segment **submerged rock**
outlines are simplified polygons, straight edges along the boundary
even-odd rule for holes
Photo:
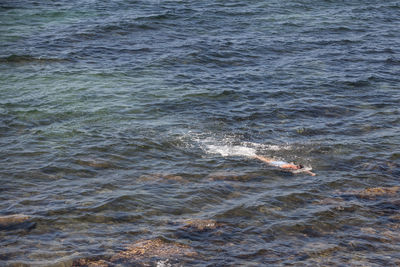
[[[368,188],[364,190],[362,190],[359,194],[359,196],[364,197],[373,197],[387,195],[395,195],[400,190],[400,186],[395,186],[393,187],[384,187]]]
[[[373,162],[365,163],[361,165],[361,169],[367,171],[377,171],[391,173],[397,169],[398,169],[399,165],[394,162],[386,161],[381,161],[379,162]]]
[[[323,242],[315,242],[313,243],[308,243],[303,247],[304,251],[309,257],[314,258],[326,258],[330,256],[341,249],[340,247],[335,244],[331,244]]]
[[[207,219],[209,220],[196,219],[192,219],[194,220],[189,220],[184,222],[184,226],[181,228],[183,229],[199,231],[204,231],[211,230],[215,229],[224,225],[224,224],[216,222],[215,220]]]
[[[23,229],[30,229],[35,227],[36,223],[30,221],[30,217],[26,215],[20,214],[16,214],[14,215],[0,216],[0,230],[4,230]]]
[[[75,267],[97,267],[120,266],[122,263],[122,266],[156,266],[153,264],[157,263],[157,266],[164,266],[159,264],[166,264],[165,266],[171,266],[168,261],[183,257],[194,257],[198,255],[192,248],[187,245],[175,242],[168,242],[158,238],[151,240],[143,240],[126,247],[126,249],[110,257],[104,257],[101,259],[97,258],[87,259],[79,259],[73,262],[72,266]]]
[[[375,198],[381,196],[392,196],[397,194],[400,189],[400,186],[395,186],[391,187],[379,187],[369,188],[362,190],[358,190],[350,191],[342,193],[342,195],[353,195],[360,198]]]
[[[393,215],[388,218],[394,221],[400,221],[400,215]]]
[[[344,202],[344,200],[340,198],[323,198],[325,199],[317,200],[312,202],[313,205],[336,205],[340,204]]]
[[[360,228],[360,231],[364,234],[370,236],[383,243],[396,243],[396,244],[400,241],[400,237],[399,224],[384,224],[373,228],[371,227],[364,227]]]
[[[391,230],[387,230],[382,232],[382,235],[388,239],[393,242],[397,242],[396,243],[400,241],[400,232],[392,229]]]
[[[242,181],[246,181],[256,177],[254,174],[248,174],[236,172],[220,171],[219,172],[215,172],[211,173],[207,176],[209,180],[215,181],[219,180],[223,180]]]
[[[76,260],[72,265],[72,267],[107,267],[111,265],[110,263],[104,260],[88,259],[78,259],[80,260]]]
[[[108,168],[114,168],[115,166],[111,163],[103,160],[93,159],[82,160],[80,159],[81,160],[76,160],[76,163],[82,166],[87,166],[97,168],[107,169]]]
[[[29,220],[30,217],[26,215],[20,214],[14,214],[16,215],[12,215],[0,216],[0,225],[7,225],[20,223],[25,221]]]
[[[190,257],[196,256],[197,254],[192,248],[187,245],[175,242],[168,242],[158,238],[158,239],[140,241],[127,247],[126,249],[111,257],[111,262],[137,262],[146,261],[152,258],[163,259],[168,259],[185,256]]]
[[[361,232],[365,234],[374,235],[377,233],[377,230],[371,227],[364,227],[360,228]]]

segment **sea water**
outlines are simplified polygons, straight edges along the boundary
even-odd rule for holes
[[[28,215],[37,226],[28,228],[24,225],[0,231],[0,266],[71,266],[75,260],[89,258],[106,259],[140,240],[161,239],[190,246],[197,257],[168,256],[142,259],[138,264],[159,264],[205,266],[317,265],[362,266],[396,265],[400,260],[399,218],[400,198],[396,192],[373,194],[371,188],[398,186],[400,173],[400,118],[399,114],[400,84],[400,1],[320,1],[306,0],[284,1],[190,1],[99,1],[95,0],[69,1],[6,1],[0,4],[0,215],[21,214]],[[255,154],[312,166],[316,176],[294,175],[252,159]],[[220,227],[194,232],[184,225],[185,220],[214,220]]]

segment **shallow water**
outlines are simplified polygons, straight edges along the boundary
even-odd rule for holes
[[[400,1],[207,1],[43,1],[5,1],[0,2],[0,215],[28,214],[37,225],[34,229],[19,228],[0,232],[0,265],[70,266],[75,259],[109,256],[140,240],[159,238],[188,245],[200,255],[194,259],[176,258],[174,264],[197,265],[331,265],[376,266],[400,264],[399,194],[365,197],[352,193],[367,188],[398,186],[400,175],[399,79],[400,67]],[[318,176],[292,175],[248,158],[254,153],[311,166]],[[204,232],[183,231],[181,221],[211,218],[224,226]]]

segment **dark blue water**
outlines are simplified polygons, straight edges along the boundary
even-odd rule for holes
[[[392,266],[400,263],[400,195],[398,191],[400,172],[400,1],[317,1],[307,0],[285,1],[95,1],[4,1],[0,1],[0,215],[21,214],[29,216],[36,227],[17,226],[0,231],[0,266],[71,266],[81,259],[105,260],[108,265],[181,266],[259,266],[263,265],[328,266]],[[172,253],[117,261],[115,255],[141,240],[163,240],[168,243],[187,246],[193,253]],[[316,175],[292,174],[266,165],[251,158],[254,153],[312,167]],[[210,220],[216,224],[200,229],[187,225],[196,220]]]

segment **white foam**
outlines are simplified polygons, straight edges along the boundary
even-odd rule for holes
[[[292,149],[292,146],[288,145],[279,145],[263,144],[251,142],[243,142],[242,144],[246,146],[253,147],[257,149],[262,150],[275,151],[288,150]]]
[[[257,143],[244,141],[240,141],[241,136],[230,135],[226,135],[217,137],[212,133],[195,133],[190,131],[183,135],[181,139],[185,145],[185,146],[193,148],[198,147],[202,149],[206,154],[218,154],[224,157],[234,156],[253,157],[258,154],[269,154],[269,152],[274,151],[291,150],[292,146],[285,144],[281,145],[267,144]]]
[[[223,157],[232,156],[237,156],[254,157],[256,154],[256,149],[248,147],[243,146],[239,146],[219,145],[206,145],[205,148],[205,152],[211,154],[219,154],[223,156]]]

